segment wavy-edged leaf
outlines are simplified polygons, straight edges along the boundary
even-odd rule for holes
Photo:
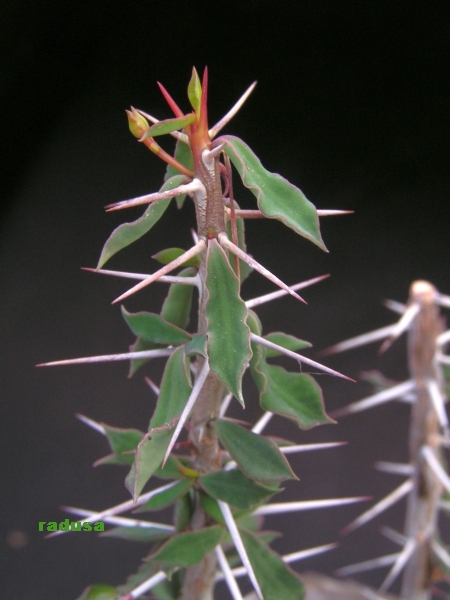
[[[249,431],[232,422],[219,419],[216,423],[216,429],[221,442],[246,476],[254,481],[263,482],[276,482],[288,479],[297,479],[287,460],[273,441],[265,437]]]
[[[274,494],[274,490],[259,485],[247,477],[238,469],[234,469],[229,471],[222,471],[202,476],[199,479],[199,483],[206,492],[215,499],[223,501],[237,508],[243,509],[247,509],[254,505],[259,503]]]
[[[134,513],[139,513],[158,510],[174,504],[191,489],[195,482],[195,479],[184,479],[176,483],[173,487],[172,487],[152,496],[148,502],[135,510]]]
[[[272,550],[257,536],[247,531],[241,530],[241,536],[251,564],[265,600],[302,600],[304,597],[304,588],[302,583],[296,574],[283,561],[280,556]]]
[[[308,342],[295,337],[295,336],[281,332],[273,332],[263,337],[269,341],[289,350],[294,351],[311,347],[312,345]],[[265,352],[266,358],[277,356],[280,356],[280,353],[273,349],[266,348]]]
[[[148,560],[157,561],[166,565],[174,567],[188,567],[199,563],[205,555],[212,551],[219,542],[223,531],[222,527],[218,526],[212,526],[195,531],[175,534],[156,551]]]
[[[229,263],[225,253],[216,240],[209,240],[206,261],[206,282],[207,296],[206,309],[209,365],[229,391],[244,405],[242,394],[242,377],[251,357],[250,340],[250,330],[246,323],[247,311],[245,304],[239,295],[239,282]]]
[[[94,584],[96,585],[89,586],[77,600],[116,600],[117,596],[117,590],[111,586],[102,584]]]
[[[334,421],[326,415],[322,393],[320,387],[310,375],[287,371],[280,366],[270,365],[266,362],[266,349],[256,344],[252,344],[253,356],[250,365],[251,373],[260,393],[260,405],[265,410],[292,419],[301,429],[307,429],[320,424],[334,423]]]
[[[130,451],[134,451],[143,437],[144,433],[135,429],[123,429],[109,426],[102,423],[105,433],[113,453],[98,460],[94,464],[94,466],[109,464],[129,465],[133,463],[134,459],[134,453],[130,453]]]
[[[186,252],[186,250],[174,247],[163,250],[151,256],[153,258],[162,264],[168,264]],[[182,264],[186,267],[194,267],[198,268],[200,263],[200,259],[198,255],[197,255]]]
[[[122,314],[131,331],[141,339],[150,342],[157,344],[170,345],[180,345],[190,340],[192,336],[185,331],[167,322],[159,315],[147,312],[130,313],[122,306],[121,308]]]
[[[195,119],[195,115],[191,113],[182,117],[178,117],[164,120],[156,123],[149,128],[142,137],[141,140],[148,139],[148,138],[168,134],[181,129],[193,123]]]
[[[170,203],[170,199],[163,199],[150,204],[142,216],[134,222],[122,224],[114,230],[106,242],[101,253],[97,267],[99,269],[116,253],[134,242],[147,233],[162,216]],[[171,190],[185,183],[188,179],[183,175],[178,174],[166,180],[159,192],[162,192]]]
[[[314,206],[299,189],[278,174],[271,173],[264,168],[258,158],[244,142],[235,136],[226,135],[218,139],[227,142],[223,150],[229,157],[241,177],[244,185],[251,190],[257,199],[258,207],[267,218],[276,218],[302,236],[308,239],[326,252],[326,248],[321,237],[317,212]]]
[[[175,151],[174,158],[180,163],[184,166],[191,171],[194,171],[194,166],[192,154],[189,145],[188,145],[180,140],[177,140],[175,147]],[[167,181],[171,178],[180,175],[177,169],[171,165],[168,165],[165,176],[165,181]],[[178,208],[181,208],[183,204],[187,194],[181,194],[176,197],[176,201]]]
[[[109,537],[122,539],[132,541],[143,542],[148,543],[167,539],[171,534],[171,532],[164,528],[140,526],[119,526],[108,530],[100,534],[100,537]]]

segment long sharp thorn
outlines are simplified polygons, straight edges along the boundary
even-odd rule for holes
[[[180,194],[185,194],[193,193],[200,190],[199,180],[195,179],[189,183],[181,185],[171,190],[163,192],[158,192],[110,204],[105,206],[106,212],[111,212],[141,205],[148,204],[164,199],[172,198]]]
[[[233,397],[233,394],[229,393],[224,397],[222,401],[219,414],[220,417],[223,417],[226,413],[228,409],[230,403]]]
[[[293,512],[333,507],[346,505],[369,500],[371,498],[367,496],[368,497],[357,497],[339,498],[288,502],[267,504],[256,509],[252,514],[255,515],[260,515],[279,514],[289,512]]]
[[[446,566],[446,567],[450,569],[450,556],[447,550],[440,544],[435,540],[431,540],[431,545],[432,549],[436,555]]]
[[[262,416],[256,423],[252,428],[251,431],[254,433],[260,434],[269,422],[273,416],[272,412],[266,411]]]
[[[320,217],[329,216],[341,215],[348,214],[352,214],[355,212],[352,210],[339,210],[317,209],[316,211],[318,216]]]
[[[145,358],[153,358],[170,356],[174,352],[174,348],[162,348],[164,349],[131,352],[116,354],[95,356],[64,360],[42,363],[35,366],[39,367],[56,366],[78,364],[127,360]]]
[[[231,510],[228,504],[222,501],[218,500],[218,503],[226,524],[234,545],[246,570],[248,576],[259,599],[260,600],[264,600],[260,587],[247,554],[246,550],[233,517]]]
[[[407,308],[403,315],[394,327],[389,337],[384,341],[379,350],[379,354],[384,353],[401,334],[406,331],[411,323],[420,311],[420,305],[417,303],[411,303]]]
[[[396,463],[384,461],[379,461],[375,463],[375,467],[377,470],[389,473],[396,474],[404,476],[409,476],[413,474],[414,470],[413,466],[410,464],[400,463]]]
[[[323,449],[327,449],[341,446],[347,444],[347,442],[329,442],[327,443],[316,443],[297,445],[288,446],[284,446],[278,447],[282,454],[302,453],[303,452],[314,451]]]
[[[198,396],[209,373],[209,366],[208,361],[206,358],[205,361],[196,380],[191,393],[184,409],[179,419],[176,427],[169,444],[162,463],[163,468],[181,431]]]
[[[280,353],[292,358],[296,360],[300,363],[304,363],[315,368],[317,368],[329,374],[340,377],[352,382],[356,381],[344,375],[317,362],[305,357],[304,356],[284,348],[259,336],[255,334],[251,334],[251,340],[263,346],[276,350]]]
[[[104,428],[101,424],[85,416],[77,413],[75,417],[93,429],[103,434],[103,435],[107,435]]]
[[[191,249],[187,251],[173,261],[163,267],[149,277],[138,284],[114,300],[112,304],[114,304],[119,302],[157,280],[163,275],[165,275],[180,266],[186,261],[202,252],[206,247],[205,239],[200,239],[198,243],[194,245]]]
[[[236,581],[235,576],[232,570],[229,565],[226,557],[221,546],[220,545],[215,548],[216,556],[218,560],[223,576],[220,578],[225,580],[231,594],[234,600],[243,600],[240,590]],[[216,580],[220,579],[216,576]]]
[[[118,277],[139,280],[141,281],[150,277],[151,277],[151,274],[144,274],[109,270],[105,269],[99,269],[83,267],[81,269],[89,272]],[[199,280],[198,276],[190,277],[168,276],[162,276],[156,281],[164,283],[178,283],[188,285],[192,285],[199,286]]]
[[[386,510],[405,496],[412,490],[414,485],[412,480],[408,479],[392,492],[385,497],[371,508],[356,519],[342,530],[343,535],[349,533],[371,520]]]
[[[189,139],[187,135],[181,132],[177,131],[172,131],[174,132],[170,132],[170,135],[182,141],[188,145],[189,145]],[[148,119],[154,124],[158,123],[161,121],[160,120],[145,112],[139,109],[135,109],[137,112],[143,116]]]
[[[440,363],[445,364],[449,364],[450,366],[450,356],[445,355],[441,353],[437,353],[437,359]]]
[[[159,87],[165,99],[174,113],[176,117],[183,117],[184,115],[183,111],[180,109],[174,100],[169,93],[165,88],[160,82],[156,82]]]
[[[170,532],[175,531],[175,526],[163,524],[156,522],[147,521],[124,517],[111,516],[109,517],[104,517],[103,521],[113,525],[128,527],[158,528]],[[90,518],[96,512],[69,506],[60,507],[65,512],[79,516]]]
[[[436,299],[437,304],[438,304],[443,307],[450,308],[450,296],[445,295],[438,293]]]
[[[405,304],[393,300],[387,299],[383,301],[383,305],[387,308],[398,314],[404,314],[404,313],[406,309],[407,308]]]
[[[446,489],[450,493],[450,479],[444,469],[439,462],[430,446],[423,446],[421,450],[422,454],[426,460],[429,466],[441,483]]]
[[[226,143],[222,143],[217,146],[211,150],[205,149],[202,153],[202,158],[206,164],[211,164],[215,157],[217,157],[222,151]]]
[[[230,241],[228,239],[225,233],[220,233],[218,239],[220,245],[234,254],[268,279],[299,300],[307,305],[306,301],[288,286],[259,263],[244,252],[237,246]]]
[[[417,546],[417,542],[414,538],[409,538],[406,542],[402,550],[397,557],[395,562],[380,588],[379,589],[380,592],[385,592],[391,585],[402,570],[412,555]]]
[[[236,209],[235,212],[236,217],[244,219],[251,219],[266,218],[264,214],[259,210],[250,210]],[[225,207],[225,211],[228,217],[229,217],[231,213],[231,209],[229,207]]]
[[[130,592],[125,596],[120,598],[120,600],[133,600],[138,598],[161,582],[167,579],[167,575],[164,571],[159,571],[148,579],[139,585]]]
[[[150,388],[155,394],[158,398],[160,392],[160,388],[149,378],[151,377],[146,376],[145,379],[146,382]]]
[[[91,513],[89,519],[90,521],[101,521],[105,518],[126,512],[144,504],[153,497],[153,496],[169,489],[176,485],[176,482],[172,482],[141,495],[135,503],[132,499],[119,504],[100,512]],[[46,535],[46,538],[54,537],[67,532],[59,530]],[[78,522],[85,523],[88,519],[82,519]]]
[[[337,418],[348,414],[352,414],[363,411],[383,403],[396,399],[405,394],[415,389],[415,383],[412,379],[377,393],[339,409],[331,412],[330,414],[331,418]]]
[[[387,526],[383,526],[381,529],[381,532],[386,538],[403,547],[407,540],[406,536],[402,534]]]
[[[338,576],[344,577],[356,573],[392,565],[396,560],[401,553],[395,553],[372,559],[337,569],[334,573]]]
[[[380,340],[391,334],[395,327],[395,323],[394,325],[390,325],[346,340],[320,351],[320,356],[325,356],[341,352]]]
[[[436,381],[434,379],[426,381],[426,386],[436,412],[440,424],[447,437],[448,433],[449,426],[448,419],[445,408],[445,399],[442,394]]]
[[[288,294],[288,292],[283,290],[279,290],[274,292],[263,295],[246,301],[245,303],[247,308],[251,308],[284,296]],[[321,281],[322,281],[330,276],[329,274],[325,274],[291,286],[289,287],[294,291],[305,288]]]
[[[235,116],[247,99],[253,90],[257,83],[255,80],[246,91],[231,109],[226,114],[221,120],[212,127],[209,131],[210,138],[213,139],[222,128]]]

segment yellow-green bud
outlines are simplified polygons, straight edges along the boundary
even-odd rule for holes
[[[145,118],[135,109],[132,106],[131,109],[126,111],[128,118],[129,129],[134,136],[139,139],[149,128],[149,124]]]

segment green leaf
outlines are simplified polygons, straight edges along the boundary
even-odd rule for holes
[[[116,600],[117,596],[117,590],[111,586],[102,584],[96,584],[85,589],[83,593],[77,600]]]
[[[186,494],[179,499],[175,506],[174,513],[174,520],[176,527],[176,531],[181,531],[188,527],[191,521],[193,515],[194,509],[191,500],[190,494]]]
[[[219,526],[212,526],[195,531],[175,534],[154,553],[148,560],[161,562],[168,566],[183,567],[188,567],[199,563],[205,555],[212,551],[218,545],[223,529]]]
[[[221,510],[217,502],[217,500],[201,490],[199,490],[200,499],[202,507],[206,513],[208,515],[217,522],[225,526],[225,521]]]
[[[256,344],[252,344],[253,354],[251,365],[251,373],[260,393],[260,405],[265,410],[292,419],[301,429],[307,429],[320,424],[335,423],[326,414],[321,390],[319,386],[310,375],[287,371],[281,367],[268,364],[265,359],[267,350]]]
[[[191,124],[195,121],[195,115],[191,113],[182,117],[178,117],[164,120],[154,124],[148,129],[142,137],[141,140],[148,139],[148,138],[168,134],[181,129]]]
[[[134,451],[144,435],[144,433],[135,429],[121,429],[102,424],[104,429],[113,454],[109,455],[98,460],[94,464],[94,466],[109,464],[114,464],[129,465],[133,463],[134,459],[134,453],[128,453],[126,452]]]
[[[273,332],[263,337],[266,338],[265,339],[282,347],[289,350],[294,351],[311,347],[310,343],[299,339],[291,335],[280,332]],[[265,351],[266,358],[272,357],[281,355],[280,353],[274,349],[266,348]]]
[[[133,333],[143,340],[154,343],[168,345],[180,345],[190,340],[192,336],[185,331],[164,321],[161,316],[153,313],[144,312],[134,313],[129,313],[122,305],[121,309],[122,315]]]
[[[274,491],[257,484],[243,475],[241,471],[235,469],[228,471],[223,471],[202,476],[199,478],[199,482],[203,489],[211,496],[218,500],[223,501],[231,505],[241,509],[246,509],[255,504],[258,504],[270,496],[273,495]]]
[[[151,257],[163,264],[167,264],[171,262],[187,251],[179,248],[169,248],[156,253]],[[198,268],[200,263],[200,259],[198,255],[197,255],[182,264],[186,267],[194,267]]]
[[[134,461],[130,471],[125,480],[126,487],[132,493],[134,500],[138,497],[147,482],[161,464],[170,442],[173,432],[174,420],[182,413],[191,392],[191,386],[187,376],[187,371],[185,363],[184,347],[179,347],[172,355],[167,362],[161,385],[156,408],[149,427],[149,433],[142,439],[137,448]]]
[[[227,154],[240,175],[244,185],[251,190],[257,199],[258,207],[267,218],[276,218],[292,229],[298,234],[310,240],[326,252],[326,248],[321,237],[317,212],[314,206],[304,195],[300,190],[278,174],[271,173],[264,168],[258,158],[242,140],[233,136],[221,136],[220,141],[227,141],[223,151]]]
[[[149,430],[170,423],[173,419],[181,414],[186,404],[191,392],[191,383],[187,376],[186,361],[184,354],[184,347],[179,347],[172,355],[167,362],[161,383],[159,395],[156,408],[149,425]]]
[[[191,105],[197,115],[198,115],[200,109],[202,93],[202,89],[200,79],[195,68],[193,68],[192,75],[188,87],[188,97]]]
[[[174,283],[170,285],[168,294],[163,304],[161,312],[161,316],[165,321],[182,329],[185,329],[189,323],[193,291],[193,286],[182,284]],[[178,274],[179,277],[190,277],[196,274],[196,269],[190,267],[182,270]]]
[[[240,533],[251,564],[265,600],[302,600],[304,597],[304,588],[302,583],[296,574],[282,561],[281,557],[269,548],[263,541],[253,534],[242,529]]]
[[[103,248],[97,267],[99,269],[115,254],[122,249],[128,246],[147,233],[162,216],[170,203],[170,199],[164,199],[151,203],[142,216],[134,222],[128,223],[124,223],[115,229],[106,242]],[[160,190],[160,192],[168,191],[180,186],[188,181],[184,175],[177,174],[166,181]]]
[[[175,484],[174,486],[155,495],[145,504],[135,510],[134,513],[139,513],[162,509],[175,503],[191,489],[195,482],[195,479],[183,479]]]
[[[175,152],[174,157],[177,161],[183,165],[191,171],[194,171],[194,166],[192,154],[189,145],[188,145],[180,140],[177,140],[175,147]],[[179,177],[179,173],[177,169],[171,165],[168,165],[165,176],[165,181],[167,181],[171,178],[175,176]],[[176,197],[176,201],[178,208],[181,208],[183,204],[187,194],[181,194]]]
[[[187,463],[187,465],[184,465],[182,460],[178,457],[170,455],[167,460],[163,469],[159,468],[155,471],[154,475],[162,479],[181,479],[185,476],[181,473],[180,468],[187,466],[191,466],[191,462],[183,458]]]
[[[216,240],[209,240],[206,261],[206,282],[207,296],[206,309],[209,365],[212,370],[235,397],[244,405],[242,394],[242,376],[251,357],[250,341],[250,330],[246,323],[247,311],[245,304],[239,295],[239,282],[229,263],[225,253]]]
[[[132,541],[143,542],[148,543],[167,539],[173,533],[165,528],[137,526],[133,527],[123,526],[113,528],[101,533],[99,537],[109,537],[122,539]]]
[[[147,482],[161,464],[170,442],[173,432],[170,428],[165,429],[152,430],[151,437],[144,437],[138,446],[136,451],[135,458],[130,471],[125,480],[125,485],[132,495],[134,500],[136,500]]]
[[[274,442],[265,437],[246,430],[232,422],[219,419],[216,423],[216,428],[220,440],[245,475],[252,480],[261,481],[280,481],[288,479],[297,479],[287,461]]]
[[[208,354],[207,353],[207,338],[205,334],[198,334],[193,336],[191,340],[185,345],[185,352],[186,356],[191,356],[199,354],[207,359]]]

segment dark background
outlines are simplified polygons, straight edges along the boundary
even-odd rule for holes
[[[44,540],[37,521],[63,520],[62,503],[98,510],[125,500],[124,471],[117,467],[90,468],[94,460],[107,453],[106,440],[74,419],[76,411],[115,426],[146,428],[155,400],[140,376],[128,381],[124,363],[36,370],[35,363],[63,358],[125,351],[133,339],[111,302],[128,284],[79,271],[79,266],[95,266],[104,240],[119,222],[136,218],[141,211],[105,215],[103,205],[158,189],[165,166],[130,136],[123,110],[131,104],[163,118],[171,115],[154,82],[161,81],[187,110],[186,88],[192,67],[210,66],[210,122],[220,118],[255,78],[260,82],[246,105],[225,131],[243,137],[270,171],[279,172],[301,188],[316,207],[353,209],[355,215],[322,219],[322,232],[330,253],[325,254],[277,222],[251,221],[247,227],[249,252],[288,283],[331,272],[331,279],[305,292],[307,308],[289,297],[259,310],[266,332],[283,328],[312,342],[317,349],[396,320],[380,303],[384,297],[405,302],[410,282],[418,278],[430,279],[442,292],[450,293],[448,277],[449,201],[449,4],[442,2],[272,2],[249,0],[221,2],[129,0],[31,3],[17,0],[1,7],[1,97],[3,157],[1,163],[1,261],[0,334],[3,346],[1,419],[2,499],[0,542],[3,599],[71,600],[91,582],[121,583],[137,566],[147,547],[83,534]],[[268,430],[298,441],[349,440],[349,447],[298,456],[292,461],[302,481],[288,486],[287,498],[306,499],[369,494],[379,498],[401,482],[398,477],[373,471],[374,460],[406,460],[407,407],[396,403],[305,433],[277,418]],[[339,540],[339,530],[362,511],[361,506],[296,514],[267,520],[268,527],[284,529],[286,537],[274,545],[281,553]],[[149,235],[111,260],[109,267],[148,272],[156,268],[150,254],[170,245],[188,247],[194,212],[188,203],[181,213],[172,207]],[[296,566],[330,573],[339,566],[397,550],[377,532],[383,522],[402,528],[403,506],[399,507],[341,541],[340,549]],[[406,379],[404,344],[400,341],[380,359],[374,346],[323,360],[353,377],[373,367],[398,380]],[[352,384],[321,375],[327,407],[333,409],[370,392],[365,383]],[[166,286],[156,284],[125,303],[128,310],[159,310]],[[242,292],[246,299],[273,289],[272,285],[254,274]],[[249,421],[259,414],[254,391],[249,384],[246,395]],[[364,581],[379,585],[384,574],[374,571]],[[243,206],[252,207],[252,196],[240,191]],[[159,381],[162,362],[148,371]]]

